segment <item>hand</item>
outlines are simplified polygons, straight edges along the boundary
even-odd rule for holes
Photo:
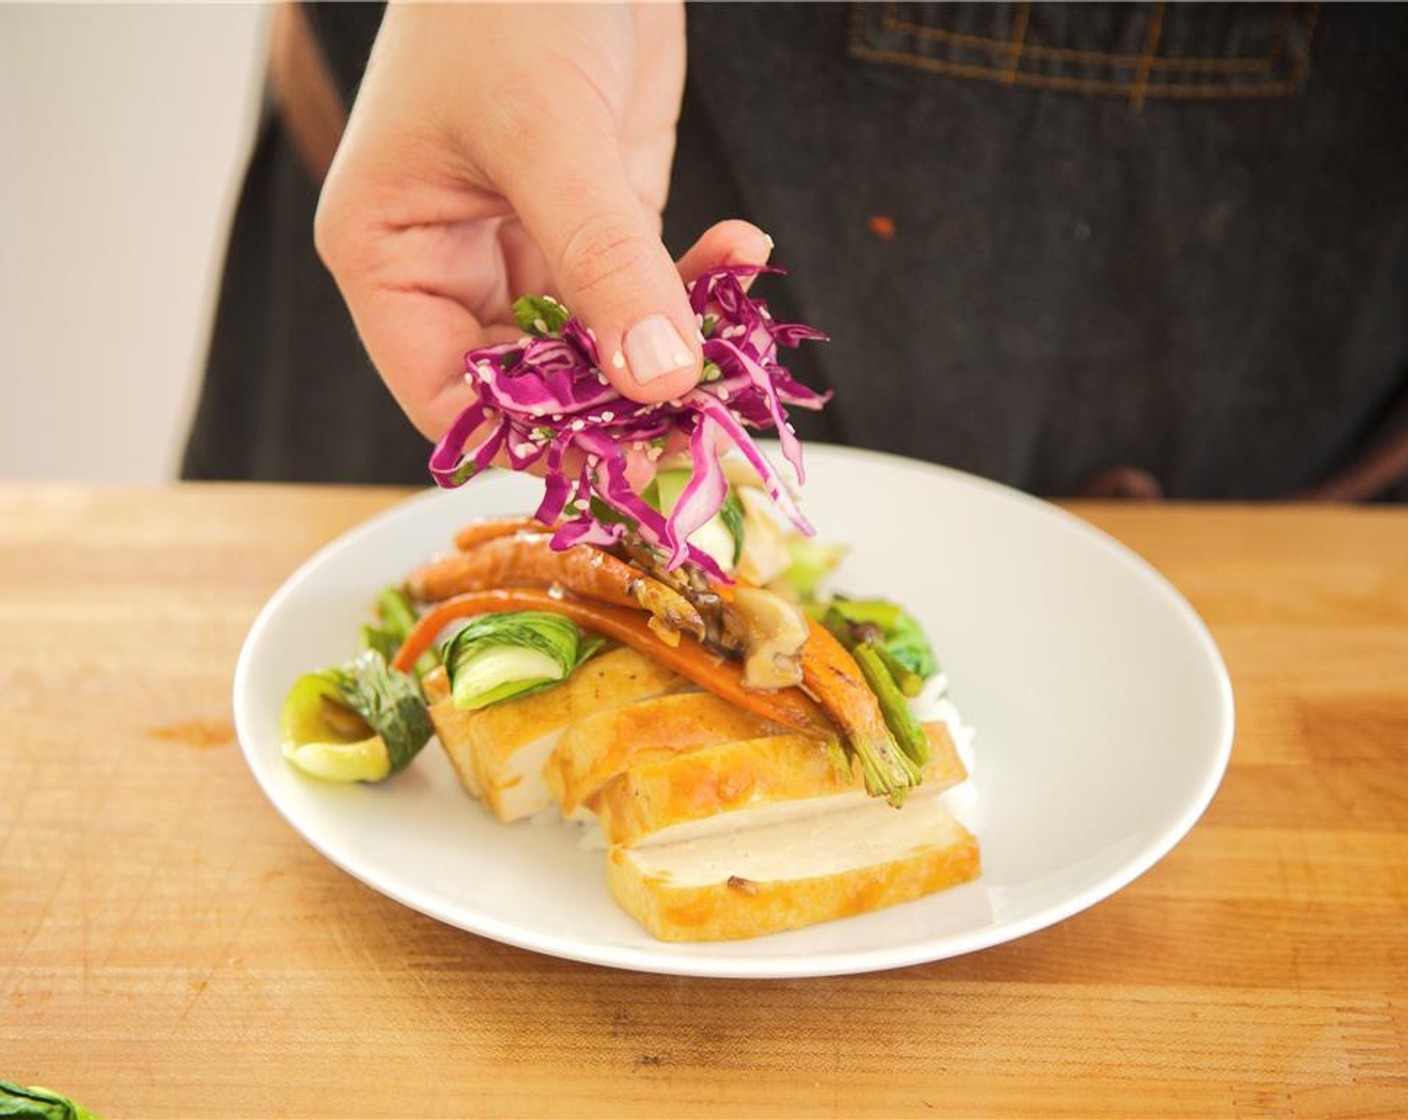
[[[323,189],[315,226],[316,247],[339,285],[368,353],[400,405],[426,437],[436,440],[474,396],[462,377],[464,351],[518,337],[510,302],[519,294],[553,292],[594,330],[607,376],[623,394],[642,402],[677,398],[698,380],[702,358],[697,328],[681,282],[722,261],[764,263],[772,243],[758,228],[737,220],[716,225],[675,265],[660,240],[660,213],[665,201],[685,67],[684,14],[681,5],[390,5],[342,142]]]

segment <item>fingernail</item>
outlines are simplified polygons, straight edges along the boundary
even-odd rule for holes
[[[637,383],[645,384],[675,371],[692,366],[692,355],[673,324],[664,315],[652,315],[635,324],[624,336],[624,349],[632,376]]]

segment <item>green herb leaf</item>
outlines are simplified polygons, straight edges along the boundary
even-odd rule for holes
[[[539,338],[558,337],[570,314],[562,304],[548,296],[523,296],[514,301],[512,308],[515,320],[524,332]]]
[[[452,473],[450,480],[451,485],[456,487],[461,486],[474,477],[480,469],[477,463],[471,459],[466,461]]]
[[[0,1117],[9,1120],[99,1120],[98,1116],[69,1098],[40,1086],[26,1087],[0,1081]]]

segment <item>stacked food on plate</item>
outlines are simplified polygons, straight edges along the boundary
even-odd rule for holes
[[[748,432],[773,427],[800,483],[803,461],[785,409],[824,403],[777,364],[777,349],[818,335],[808,328],[774,322],[746,287],[758,269],[731,267],[708,272],[690,288],[706,356],[704,381],[681,400],[648,406],[622,398],[605,380],[592,336],[551,299],[523,299],[515,306],[525,337],[466,355],[466,375],[479,397],[437,446],[430,468],[442,485],[459,485],[491,466],[536,470],[546,478],[544,499],[532,516],[486,519],[462,528],[454,546],[381,593],[360,654],[345,665],[300,677],[284,705],[283,750],[294,766],[323,779],[376,781],[404,767],[436,736],[466,791],[504,823],[558,819],[604,849],[608,885],[618,904],[661,940],[718,940],[758,936],[905,902],[971,879],[979,873],[978,843],[936,795],[966,779],[966,739],[924,629],[899,603],[826,591],[843,549],[815,543],[792,492]]]

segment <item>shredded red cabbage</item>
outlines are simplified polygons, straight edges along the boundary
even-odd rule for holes
[[[488,467],[501,450],[516,471],[542,463],[546,477],[545,495],[534,516],[547,525],[558,524],[552,547],[615,543],[625,529],[619,520],[598,517],[592,499],[637,527],[642,538],[667,553],[670,570],[687,561],[722,578],[714,559],[690,544],[687,537],[717,513],[728,490],[715,448],[718,433],[728,438],[756,470],[771,498],[801,532],[813,532],[779,474],[753,441],[748,431],[775,429],[799,484],[804,480],[801,446],[787,418],[787,405],[820,410],[831,394],[818,394],[795,380],[777,360],[778,345],[796,347],[802,340],[828,337],[807,325],[774,323],[764,302],[750,297],[740,281],[777,268],[733,265],[710,269],[689,286],[689,299],[704,332],[705,379],[680,400],[644,405],[619,395],[604,376],[593,335],[555,303],[545,302],[565,319],[556,331],[539,317],[533,336],[468,352],[465,376],[480,398],[457,418],[434,449],[428,467],[441,487],[457,487]],[[677,432],[688,438],[693,475],[668,518],[650,506],[626,481],[626,454],[631,448],[657,457],[666,437]]]

